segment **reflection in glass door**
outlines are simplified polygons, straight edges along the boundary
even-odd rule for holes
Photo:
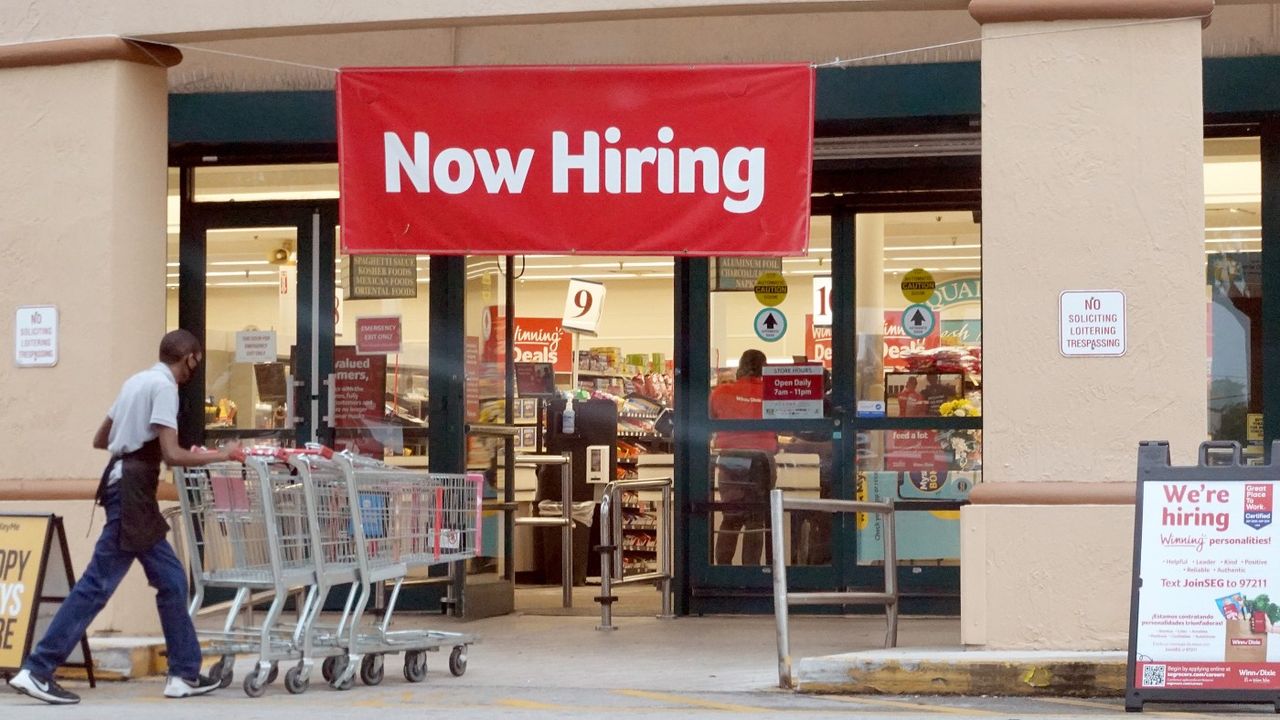
[[[321,275],[334,272],[333,247],[337,204],[308,202],[247,202],[243,203],[190,203],[184,204],[179,252],[179,324],[203,338],[206,360],[191,383],[182,388],[181,433],[184,443],[214,445],[232,438],[252,439],[256,444],[292,445],[311,441],[332,442],[322,418],[328,389],[321,381],[332,366],[332,344],[319,342],[333,334],[334,281]]]
[[[945,211],[860,213],[855,220],[856,304],[856,359],[836,372],[850,372],[856,377],[856,473],[853,494],[858,499],[899,502],[936,501],[945,504],[928,511],[905,511],[897,513],[897,555],[903,592],[934,597],[953,597],[957,594],[960,553],[959,505],[982,478],[982,376],[981,229],[970,209]],[[881,519],[877,516],[859,516],[852,530],[853,577],[884,564]]]
[[[205,361],[203,408],[205,437],[214,443],[229,436],[281,442],[291,442],[295,414],[290,358],[297,341],[297,262],[298,230],[293,226],[248,228],[212,228],[207,231]]]

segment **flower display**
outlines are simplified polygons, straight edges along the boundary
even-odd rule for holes
[[[981,408],[972,402],[967,398],[958,398],[942,404],[939,409],[940,416],[969,417],[981,416]]]

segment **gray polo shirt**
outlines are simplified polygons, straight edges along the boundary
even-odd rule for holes
[[[117,398],[107,413],[112,422],[107,448],[114,458],[138,450],[145,444],[159,436],[153,425],[177,429],[178,385],[168,366],[159,361],[153,366],[130,377],[123,385]],[[110,484],[118,481],[122,475],[121,463],[116,461],[110,475]]]

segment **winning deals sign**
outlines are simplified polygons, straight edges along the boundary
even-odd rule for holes
[[[623,255],[732,256],[802,254],[808,246],[815,71],[807,64],[712,66],[595,66],[366,69],[341,70],[337,82],[342,231],[342,242],[348,253],[516,254],[559,253]]]

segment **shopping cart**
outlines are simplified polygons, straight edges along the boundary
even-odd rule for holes
[[[322,674],[333,688],[352,688],[357,670],[363,683],[374,686],[383,680],[385,654],[404,653],[404,677],[411,682],[421,682],[426,676],[426,653],[452,646],[448,667],[456,677],[465,673],[468,647],[476,641],[473,635],[430,630],[390,630],[401,586],[412,571],[474,557],[479,546],[480,484],[462,475],[430,474],[387,465],[344,452],[330,459],[307,454],[290,459],[302,479],[313,511],[312,555],[316,558],[316,591],[322,599],[334,585],[350,582],[352,586],[337,624],[321,624],[316,605],[306,623],[302,660],[285,675],[286,688],[295,693],[306,689],[313,660],[323,657]],[[394,584],[381,622],[365,623],[365,611],[378,587],[390,581]]]
[[[238,653],[257,653],[258,665],[243,681],[246,694],[258,697],[275,678],[279,662],[301,658],[303,622],[311,597],[299,610],[299,622],[291,625],[282,621],[287,600],[292,593],[315,586],[315,564],[312,554],[310,519],[303,486],[287,459],[293,454],[322,452],[316,449],[290,451],[274,449],[246,450],[241,462],[216,463],[200,468],[176,469],[175,474],[183,519],[182,530],[194,588],[189,608],[193,618],[202,605],[208,588],[228,588],[236,590],[221,630],[199,632],[209,643],[210,651],[222,657],[209,671],[225,687],[232,683],[234,655]],[[272,600],[260,623],[252,622],[251,604],[268,594]]]

